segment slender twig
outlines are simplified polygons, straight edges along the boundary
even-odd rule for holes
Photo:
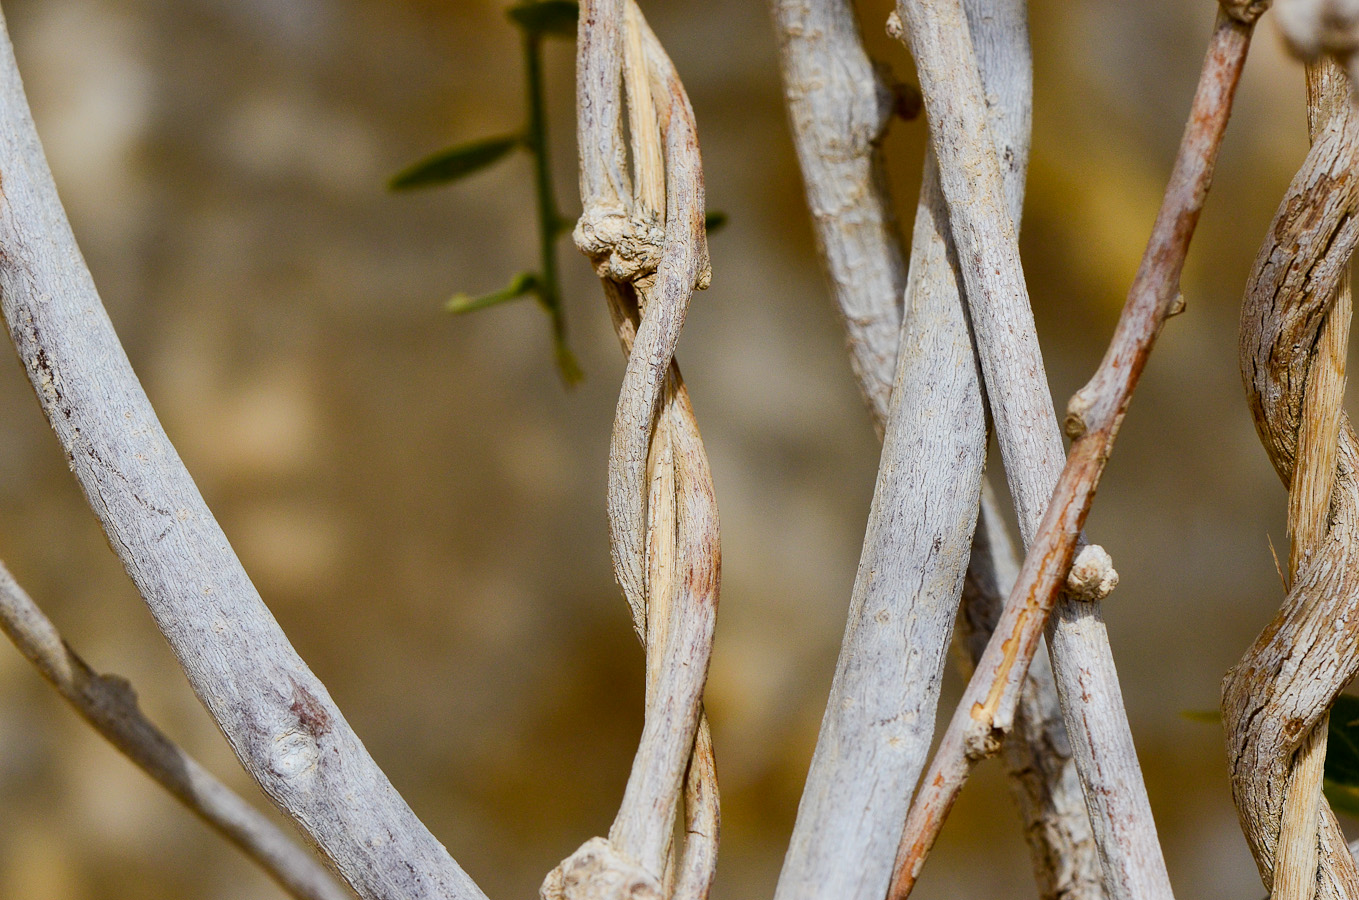
[[[1345,385],[1345,364],[1352,308],[1348,270],[1343,276],[1320,332],[1304,392],[1295,468],[1289,491],[1288,528],[1291,537],[1289,579],[1296,580],[1308,558],[1319,551],[1329,528],[1332,487],[1334,483]],[[1313,900],[1317,882],[1319,816],[1329,720],[1328,714],[1314,724],[1298,753],[1293,775],[1288,784],[1274,868],[1272,900]],[[1327,127],[1342,125],[1349,112],[1349,86],[1338,68],[1328,62],[1307,65],[1309,135],[1315,140]]]
[[[345,900],[353,895],[340,887],[318,860],[173,742],[142,713],[130,683],[118,676],[96,673],[68,646],[52,623],[17,582],[5,566],[0,563],[0,628],[41,674],[84,719],[136,765],[251,858],[292,895],[303,900]]]
[[[164,431],[116,336],[73,236],[35,130],[8,37],[0,39],[0,308],[28,377],[90,505],[205,707],[220,727],[243,766],[280,808],[300,825],[364,900],[392,897],[479,900],[484,896],[393,788],[318,679],[294,650],[251,582]]]
[[[1049,615],[1067,581],[1083,525],[1133,391],[1161,327],[1174,306],[1185,255],[1207,191],[1250,38],[1251,25],[1220,13],[1186,130],[1152,235],[1108,351],[1095,375],[1068,406],[1067,430],[1076,439],[1037,529],[1003,615],[925,777],[902,842],[891,897],[906,897],[970,768],[1010,727],[1024,676]],[[976,327],[993,296],[997,303],[1026,296],[1012,230],[995,197],[999,194],[997,164],[967,139],[986,125],[978,109],[980,92],[956,3],[907,0],[898,6],[908,26],[945,187]],[[1146,806],[1134,755],[1129,773],[1137,782],[1092,792],[1088,765],[1081,770],[1105,865],[1106,888],[1112,896],[1166,897],[1170,892],[1148,808],[1146,817],[1114,819],[1105,804],[1122,801]],[[1004,422],[1018,386],[998,364],[1001,353],[981,351],[988,385],[1005,386],[1004,402],[992,402],[1000,431],[1011,431]],[[1094,727],[1127,728],[1113,679],[1114,695],[1102,699],[1123,721],[1089,723]],[[1013,434],[1023,434],[1051,415],[1050,411],[1035,422],[1013,422]],[[1110,850],[1122,851],[1121,865],[1111,872]],[[1006,467],[1013,481],[1021,467],[1007,456]],[[1034,441],[1052,445],[1051,437],[1039,434]],[[964,163],[959,153],[976,153]],[[1055,668],[1062,656],[1054,649]]]
[[[542,34],[525,28],[523,38],[528,100],[528,123],[524,136],[534,164],[540,258],[540,268],[536,288],[538,300],[551,317],[556,362],[562,378],[568,385],[579,381],[583,375],[566,341],[566,324],[558,277],[557,242],[564,230],[563,220],[557,208],[551,173],[551,160],[549,155],[545,92],[542,70]]]
[[[1032,661],[1016,713],[1014,730],[1001,748],[1011,791],[1022,814],[1039,895],[1044,900],[1099,900],[1105,896],[1100,859],[1048,657],[1040,651]],[[969,679],[1001,617],[1004,602],[1015,582],[1020,565],[990,485],[983,483],[982,511],[974,537],[972,556],[964,586],[958,626],[957,649],[964,677]]]

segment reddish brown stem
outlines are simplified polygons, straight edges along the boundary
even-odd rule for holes
[[[1075,442],[1004,611],[919,789],[901,840],[889,899],[906,899],[952,805],[975,762],[994,751],[1009,728],[1025,674],[1072,563],[1078,539],[1134,389],[1165,319],[1175,310],[1180,276],[1190,241],[1204,203],[1250,41],[1252,26],[1221,12],[1215,26],[1185,132],[1154,228],[1110,346],[1092,380],[1071,399],[1064,426]]]

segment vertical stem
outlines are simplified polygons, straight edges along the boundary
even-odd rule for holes
[[[540,259],[539,277],[536,290],[539,301],[551,317],[555,355],[561,376],[568,385],[580,380],[582,373],[566,343],[566,332],[558,279],[556,241],[562,230],[562,219],[556,206],[550,163],[544,83],[542,68],[541,35],[527,30],[524,39],[525,70],[527,74],[528,118],[525,141],[534,163],[537,200]]]

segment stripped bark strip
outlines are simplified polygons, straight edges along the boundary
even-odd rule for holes
[[[299,824],[364,900],[481,899],[483,894],[409,808],[368,753],[320,681],[294,650],[251,582],[164,431],[119,342],[74,239],[34,127],[8,37],[0,37],[0,310],[43,410],[113,548],[141,594],[198,696],[223,732],[244,767],[282,811]]]
[[[852,364],[880,434],[886,428],[905,274],[900,258],[900,240],[881,179],[877,142],[890,112],[886,95],[863,48],[852,8],[839,0],[811,3],[777,0],[771,4],[778,32],[786,98],[821,255],[846,326]],[[1027,688],[1021,741],[1011,742],[1007,762],[1023,815],[1042,897],[1095,898],[1102,896],[1098,864],[1050,673],[1043,669]],[[882,852],[852,839],[813,860],[806,859],[822,836],[842,829],[837,817],[860,818],[860,792],[880,788],[881,767],[863,768],[864,754],[852,746],[829,755],[834,763],[813,764],[798,822],[811,839],[791,846],[779,890],[818,892],[835,869],[855,873],[882,862]],[[1008,162],[1004,180],[1013,215],[1019,215],[1028,156],[1031,73],[1024,3],[1008,0],[1000,3],[968,2],[968,11],[982,37],[981,60],[1000,152]],[[923,305],[925,327],[943,322],[960,346],[968,342],[945,212],[931,160],[914,232],[909,303]],[[973,547],[969,590],[964,589],[964,619],[985,628],[982,646],[1001,603],[992,573],[1004,564],[990,562],[982,544]],[[861,693],[881,698],[885,717],[907,686],[892,667],[857,672],[868,683]],[[840,667],[864,655],[863,648],[878,635],[860,613],[861,624],[847,631]],[[838,673],[825,720],[828,727],[843,728],[847,713],[833,714],[852,687],[853,673]],[[930,377],[929,367],[952,365],[951,357],[926,356],[902,371],[911,388]],[[871,526],[870,536],[886,542],[881,555],[892,558],[904,531]],[[893,811],[892,797],[871,796],[875,817]],[[898,819],[862,825],[868,833],[891,834]],[[890,356],[874,338],[888,325],[894,337]],[[965,402],[982,406],[976,384]],[[998,517],[982,512],[993,528],[1004,528]],[[898,818],[907,799],[895,798]],[[929,314],[928,309],[949,310],[951,315]],[[984,492],[983,508],[993,500]]]
[[[1322,325],[1307,378],[1298,433],[1297,459],[1289,489],[1288,528],[1290,539],[1289,579],[1295,580],[1303,563],[1319,550],[1329,524],[1331,489],[1334,482],[1345,381],[1345,363],[1352,309],[1349,274],[1347,270]],[[1299,750],[1287,788],[1274,871],[1272,900],[1312,900],[1316,888],[1318,857],[1318,827],[1329,719],[1327,714],[1311,729]],[[1350,108],[1348,84],[1342,72],[1328,60],[1307,65],[1309,135],[1313,140],[1333,121],[1341,128]]]
[[[291,836],[282,831],[173,742],[142,713],[131,685],[119,676],[95,673],[62,638],[54,625],[15,580],[4,564],[0,564],[0,628],[40,673],[83,718],[125,756],[264,869],[286,891],[300,900],[346,900],[353,896],[338,885],[327,870]]]
[[[714,873],[718,824],[716,784],[710,737],[700,704],[713,637],[720,571],[717,512],[708,462],[674,353],[691,294],[709,280],[702,179],[693,113],[674,67],[633,1],[587,3],[580,18],[578,106],[584,211],[576,232],[577,244],[595,263],[628,362],[615,419],[609,466],[610,535],[616,574],[647,652],[647,700],[642,736],[621,804],[607,839],[593,838],[546,877],[541,896],[577,900],[615,898],[706,897]],[[629,118],[633,178],[612,164],[609,139],[620,135],[624,106]],[[685,840],[677,861],[672,842],[681,790],[685,789]],[[615,92],[625,86],[626,104]]]
[[[1082,527],[1131,396],[1160,328],[1174,308],[1183,261],[1206,194],[1249,41],[1251,26],[1223,12],[1218,18],[1185,133],[1158,217],[1113,340],[1098,371],[1068,406],[1067,428],[1076,440],[1037,528],[1031,522],[1047,496],[1033,485],[1021,492],[1026,475],[1046,472],[1061,444],[1050,425],[1051,409],[1030,396],[1042,384],[1040,357],[1014,348],[1016,338],[1030,339],[1032,324],[1013,234],[999,208],[999,167],[988,142],[975,139],[986,123],[966,31],[954,1],[904,0],[898,6],[909,29],[936,149],[940,154],[944,183],[987,382],[1004,386],[993,394],[993,405],[1006,462],[1024,531],[1031,535],[1028,554],[1002,616],[924,780],[901,844],[891,897],[906,897],[971,766],[1008,732],[1025,674],[1049,615],[1069,581]],[[1057,681],[1103,863],[1106,890],[1112,898],[1165,898],[1171,893],[1098,612],[1065,602],[1049,635]],[[990,317],[1008,307],[1023,329],[1003,325]],[[1089,654],[1087,663],[1073,658],[1072,650]],[[1022,359],[1018,374],[1006,369]]]
[[[1347,418],[1342,418],[1330,489],[1328,526],[1312,550],[1302,547],[1297,571],[1280,611],[1225,680],[1223,700],[1233,791],[1242,824],[1265,885],[1272,890],[1281,824],[1299,755],[1313,730],[1322,726],[1333,697],[1359,672],[1359,467],[1359,443]],[[1247,285],[1241,320],[1241,366],[1249,403],[1260,439],[1284,483],[1305,490],[1294,474],[1305,446],[1323,447],[1324,409],[1307,410],[1325,401],[1311,392],[1336,394],[1339,386],[1322,384],[1336,377],[1335,340],[1321,334],[1340,324],[1327,324],[1359,236],[1359,123],[1345,101],[1328,120],[1320,123],[1311,149],[1274,218]],[[1314,879],[1317,900],[1359,897],[1359,875],[1334,817],[1323,798],[1318,800],[1319,862]]]

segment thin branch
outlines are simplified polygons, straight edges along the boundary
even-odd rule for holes
[[[21,361],[87,499],[199,697],[222,730],[244,767],[278,806],[299,823],[364,900],[393,897],[480,900],[483,894],[421,823],[374,762],[321,683],[299,657],[261,599],[162,428],[119,343],[73,237],[34,128],[7,35],[0,40],[0,307]]]
[[[124,755],[263,868],[289,893],[302,900],[345,900],[352,897],[312,855],[174,743],[141,712],[130,683],[118,676],[96,673],[64,642],[55,626],[0,563],[0,628],[41,674],[82,717]]]
[[[920,767],[937,697],[938,660],[932,658],[914,683],[901,672],[906,659],[934,653],[948,637],[946,619],[907,573],[938,568],[952,577],[968,562],[958,554],[934,559],[930,544],[912,529],[921,514],[964,537],[973,525],[963,509],[940,502],[940,472],[971,487],[979,474],[969,466],[984,454],[985,432],[975,428],[982,401],[978,382],[954,377],[956,371],[975,371],[953,253],[933,160],[928,163],[914,233],[909,286],[900,262],[900,240],[881,179],[877,144],[891,108],[863,46],[849,3],[774,0],[773,9],[790,120],[823,262],[845,322],[852,364],[879,432],[887,431],[881,472],[836,678],[778,890],[781,896],[881,896],[887,855]],[[1049,671],[1042,671],[1026,690],[1024,734],[1007,761],[1023,814],[1043,897],[1100,897],[1099,869]],[[968,9],[986,39],[981,60],[1000,150],[1008,161],[1005,189],[1015,215],[1021,205],[1028,153],[1031,70],[1023,2],[969,2]],[[971,558],[970,590],[964,590],[966,622],[989,630],[1000,605],[994,574],[1005,562],[991,562],[983,535]],[[913,317],[901,338],[909,349],[894,380],[892,358],[877,337],[896,327],[903,290]],[[926,436],[939,420],[969,423],[943,444]],[[956,468],[949,441],[966,448],[967,467]],[[885,604],[900,608],[911,632],[880,609]],[[889,428],[889,396],[902,408]],[[883,788],[905,779],[901,795]],[[998,517],[983,515],[994,528],[1004,529]]]
[[[991,750],[1012,724],[1019,691],[1047,619],[1067,583],[1083,525],[1131,395],[1162,324],[1173,308],[1185,254],[1205,196],[1250,37],[1250,26],[1225,14],[1219,16],[1180,151],[1150,240],[1111,345],[1093,379],[1070,402],[1067,425],[1076,440],[1064,465],[1037,350],[1014,234],[1000,201],[999,167],[989,142],[976,137],[986,129],[984,106],[964,23],[956,2],[904,0],[897,7],[906,22],[920,76],[983,363],[995,415],[1022,529],[1031,535],[1028,553],[1003,615],[922,784],[900,849],[892,898],[906,896],[972,764]],[[1100,850],[1109,897],[1170,897],[1170,890],[1098,612],[1066,602],[1049,635],[1058,684]],[[1085,652],[1100,666],[1077,669],[1072,651]],[[1100,704],[1073,715],[1082,700]],[[1081,691],[1081,676],[1099,681]],[[1053,491],[1026,480],[1034,475]]]
[[[1098,900],[1105,897],[1100,860],[1047,654],[1038,653],[1032,661],[1016,713],[1014,730],[1001,748],[1011,790],[1025,822],[1025,833],[1041,898],[1048,900]],[[1013,586],[1020,566],[989,484],[983,483],[982,515],[978,522],[959,620],[957,647],[964,677],[969,679],[1001,617],[1004,601]]]

